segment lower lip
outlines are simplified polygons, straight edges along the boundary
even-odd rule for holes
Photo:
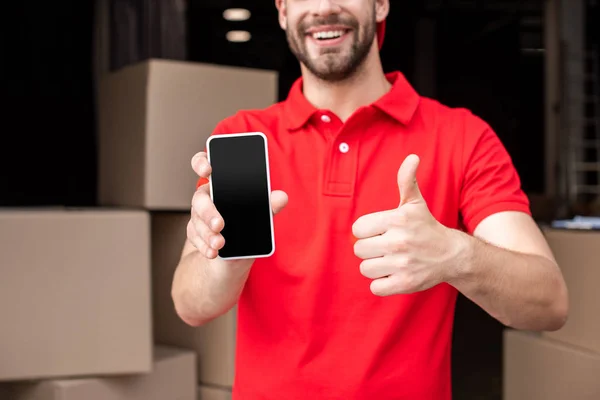
[[[350,32],[346,32],[340,37],[332,39],[327,39],[323,40],[315,39],[312,35],[308,35],[309,39],[317,46],[324,47],[329,47],[336,46],[342,43],[350,34]]]

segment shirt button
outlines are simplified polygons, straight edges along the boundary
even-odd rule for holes
[[[327,115],[322,115],[321,118],[322,121],[326,123],[327,123],[331,122],[331,118]]]
[[[339,146],[339,148],[340,152],[345,153],[347,153],[349,150],[349,145],[346,143],[341,143]]]

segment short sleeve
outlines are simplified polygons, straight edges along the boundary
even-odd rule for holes
[[[499,138],[489,125],[471,114],[467,119],[465,126],[465,144],[463,158],[463,179],[460,196],[460,210],[463,224],[468,233],[472,233],[481,221],[487,217],[498,212],[513,211],[521,212],[531,215],[529,200],[521,188],[521,180],[509,154]]]

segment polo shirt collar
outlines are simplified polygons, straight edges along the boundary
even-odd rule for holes
[[[408,125],[412,119],[419,105],[420,96],[410,84],[402,73],[397,71],[386,74],[386,77],[392,85],[391,90],[372,104],[372,106],[387,114],[394,119],[404,125]],[[297,130],[303,127],[315,113],[320,111],[306,99],[302,91],[302,78],[298,78],[292,86],[285,104],[284,110],[287,127],[290,130]]]

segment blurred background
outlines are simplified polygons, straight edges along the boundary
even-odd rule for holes
[[[59,2],[9,2],[2,11],[6,22],[1,40],[0,86],[4,150],[0,166],[0,399],[16,400],[133,399],[230,399],[235,341],[235,310],[201,329],[188,328],[175,316],[170,297],[170,284],[183,242],[195,177],[188,161],[203,145],[217,122],[241,109],[265,107],[284,98],[301,72],[279,27],[273,0],[75,0]],[[571,292],[571,318],[559,332],[544,334],[509,331],[465,298],[459,297],[453,343],[453,390],[456,399],[533,400],[600,399],[600,296],[593,285],[600,280],[598,264],[600,237],[595,231],[600,207],[600,106],[598,48],[598,6],[596,0],[392,0],[382,57],[385,71],[401,70],[420,93],[452,106],[467,107],[492,125],[514,160],[535,214],[561,265]]]

